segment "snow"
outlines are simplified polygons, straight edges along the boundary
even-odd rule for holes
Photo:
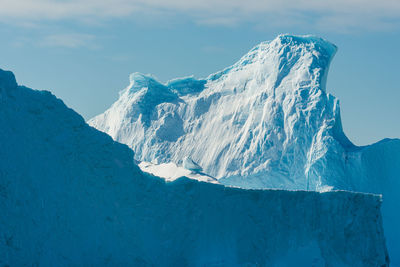
[[[46,91],[36,91],[16,84],[13,74],[0,70],[0,159],[0,260],[0,265],[5,266],[262,266],[296,266],[300,263],[317,266],[388,266],[389,262],[385,244],[380,212],[381,196],[341,191],[320,192],[274,190],[250,190],[230,187],[183,178],[168,182],[163,179],[142,172],[135,163],[133,151],[126,146],[114,141],[107,135],[87,125],[81,116],[65,106],[63,102]]]
[[[204,172],[218,179],[224,178],[224,183],[243,187],[260,188],[264,187],[318,190],[322,183],[319,179],[320,173],[315,173],[313,167],[324,152],[319,150],[325,140],[314,140],[319,132],[322,138],[336,125],[338,106],[335,98],[325,93],[326,76],[330,61],[336,51],[335,46],[321,39],[314,37],[298,37],[283,35],[271,42],[261,43],[231,67],[210,76],[205,80],[194,81],[194,77],[178,79],[162,84],[151,76],[132,74],[130,86],[122,92],[120,98],[109,110],[89,121],[90,125],[109,134],[116,140],[130,146],[135,152],[136,160],[157,163],[179,162],[189,156],[202,167]],[[345,184],[345,180],[334,181],[328,177],[324,177],[332,186]],[[193,84],[193,90],[186,89]],[[178,93],[185,90],[185,94]]]
[[[188,169],[182,166],[178,166],[174,163],[170,162],[171,163],[154,164],[147,162],[142,162],[138,165],[142,171],[163,178],[167,181],[173,181],[179,178],[184,177],[200,181],[212,183],[219,184],[217,179],[195,170]]]
[[[247,188],[273,188],[297,190],[311,190],[323,192],[337,189],[384,194],[383,214],[385,230],[392,257],[392,266],[400,266],[400,231],[397,227],[400,223],[400,200],[397,193],[400,188],[400,139],[386,140],[364,147],[355,147],[343,132],[338,99],[328,93],[326,86],[330,63],[337,50],[336,46],[325,40],[314,36],[279,35],[275,40],[259,44],[233,65],[204,79],[196,80],[192,77],[177,79],[164,84],[149,76],[144,75],[140,77],[151,82],[142,87],[138,86],[131,90],[135,80],[122,92],[120,97],[108,110],[89,121],[90,125],[109,134],[112,138],[131,147],[137,160],[161,164],[171,162],[177,164],[188,156],[202,168],[204,173],[216,178],[222,184]],[[163,93],[153,97],[156,104],[143,111],[136,108],[143,105],[141,95],[161,87]],[[175,95],[165,101],[164,95]]]

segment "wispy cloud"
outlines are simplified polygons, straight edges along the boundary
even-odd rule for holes
[[[71,34],[56,34],[45,36],[41,42],[40,41],[40,45],[45,46],[57,47],[72,48],[84,47],[91,48],[96,48],[96,45],[94,43],[95,36],[87,34],[73,33],[69,33]]]
[[[109,18],[124,18],[144,15],[177,14],[184,14],[198,24],[232,26],[242,22],[253,22],[257,24],[280,25],[297,25],[315,28],[325,28],[331,30],[350,31],[362,29],[375,30],[381,30],[399,27],[400,23],[400,0],[334,0],[330,1],[314,0],[207,0],[200,1],[188,0],[70,0],[66,1],[50,0],[0,0],[0,20],[10,20],[27,22],[31,21],[72,19],[77,20],[99,21]],[[310,19],[309,14],[313,15]]]

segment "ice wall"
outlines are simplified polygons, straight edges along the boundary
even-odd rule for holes
[[[6,266],[150,266],[294,266],[389,266],[380,214],[381,198],[376,195],[338,191],[322,193],[316,192],[273,190],[248,190],[201,182],[185,178],[168,183],[159,178],[142,173],[134,163],[132,151],[126,146],[113,141],[109,136],[88,126],[81,117],[48,92],[36,91],[17,85],[11,73],[0,70],[0,160],[0,264]]]

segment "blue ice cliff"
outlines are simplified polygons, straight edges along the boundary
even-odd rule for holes
[[[372,266],[388,266],[389,262],[380,213],[381,197],[377,195],[339,191],[324,192],[272,190],[252,190],[235,188],[183,178],[170,182],[142,172],[134,162],[134,152],[125,145],[113,141],[111,137],[87,125],[84,119],[47,91],[37,91],[18,85],[12,73],[0,70],[0,191],[0,266],[7,266]],[[153,88],[133,92],[150,103],[130,109],[132,116],[145,107],[157,108],[164,102],[145,98]],[[180,105],[181,101],[173,90],[159,95],[168,104]],[[148,117],[139,116],[139,120],[151,127],[155,118],[151,112]],[[168,86],[156,85],[156,90],[167,90]],[[193,160],[188,160],[189,167],[198,166]],[[143,80],[152,86],[154,82]]]
[[[179,165],[188,156],[201,167],[204,173],[217,179],[222,184],[246,188],[268,188],[309,190],[322,192],[336,189],[383,194],[383,221],[393,266],[400,266],[400,196],[400,139],[386,140],[367,146],[359,147],[354,145],[343,132],[340,115],[339,101],[327,92],[327,76],[330,63],[337,50],[336,46],[325,40],[314,36],[301,36],[281,35],[272,41],[260,43],[233,65],[204,79],[196,80],[192,77],[173,80],[164,84],[144,75],[135,75],[141,79],[131,79],[130,85],[122,91],[119,99],[108,110],[89,121],[90,125],[109,134],[116,140],[133,148],[137,160],[156,164],[172,162]],[[164,92],[152,98],[150,108],[143,110],[139,106],[147,105],[145,96],[162,87]],[[172,94],[177,97],[173,99],[166,97]],[[151,82],[143,83],[143,78]]]

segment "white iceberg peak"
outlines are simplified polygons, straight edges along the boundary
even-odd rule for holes
[[[116,140],[130,146],[135,152],[136,160],[163,163],[178,162],[188,155],[203,168],[203,172],[217,179],[222,184],[248,188],[276,188],[323,191],[339,189],[383,194],[384,202],[383,209],[385,228],[389,247],[395,250],[391,253],[394,264],[400,265],[400,232],[398,228],[400,217],[396,215],[400,209],[400,203],[396,188],[400,188],[400,140],[386,140],[370,146],[358,147],[352,144],[343,131],[340,116],[339,101],[326,91],[326,81],[330,63],[337,50],[336,46],[323,39],[313,36],[280,35],[275,40],[259,44],[231,66],[209,76],[204,80],[197,80],[192,77],[177,79],[161,86],[163,94],[152,96],[149,108],[143,108],[142,100],[148,89],[142,88],[128,96],[123,95],[110,109],[89,121],[91,125],[109,134]],[[173,100],[163,101],[164,94],[177,96]]]
[[[326,77],[330,62],[336,51],[336,46],[320,38],[313,36],[280,35],[275,40],[259,44],[233,65],[202,80],[198,80],[191,77],[175,79],[163,84],[151,76],[135,73],[131,75],[131,84],[112,107],[104,113],[89,121],[91,125],[110,134],[114,139],[127,144],[135,151],[137,160],[162,163],[173,162],[177,163],[188,154],[202,167],[205,173],[217,178],[232,177],[227,184],[245,187],[287,187],[297,189],[318,189],[320,175],[314,171],[313,166],[324,153],[319,144],[328,141],[324,137],[335,131],[342,141],[348,139],[342,134],[338,104],[335,98],[325,93]],[[242,183],[241,177],[246,177],[246,182]],[[341,182],[329,184],[335,187]]]

